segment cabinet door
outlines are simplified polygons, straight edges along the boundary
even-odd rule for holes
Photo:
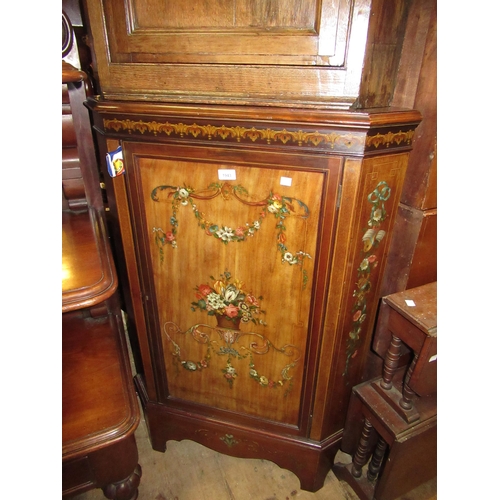
[[[325,299],[325,284],[333,242],[338,186],[343,164],[339,158],[206,147],[133,144],[124,142],[131,214],[142,276],[144,302],[147,313],[151,354],[160,402],[180,401],[267,420],[305,431],[314,381],[315,360],[321,335],[320,311]]]
[[[188,5],[181,2],[166,2],[162,0],[111,0],[103,3],[92,0],[90,4],[94,10],[102,8],[109,47],[110,61],[114,63],[187,63],[258,64],[343,66],[350,21],[349,17],[352,1],[342,0],[324,2],[313,0],[191,0]]]
[[[263,101],[275,105],[283,99],[288,107],[291,101],[320,101],[323,105],[340,109],[349,108],[357,97],[360,86],[370,14],[370,0],[192,0],[185,2],[150,0],[85,0],[87,20],[90,28],[95,67],[98,73],[100,91],[108,98],[121,99],[125,95],[141,101],[175,101],[180,97],[183,102],[207,102],[252,103]],[[387,64],[379,54],[380,50],[374,54],[378,68],[385,68]],[[391,14],[400,9],[390,9],[385,14]],[[384,45],[393,46],[384,39]]]

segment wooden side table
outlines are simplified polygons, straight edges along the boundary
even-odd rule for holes
[[[62,318],[63,333],[62,338],[62,402],[63,416],[62,439],[62,486],[63,498],[95,488],[102,488],[106,498],[120,500],[136,499],[141,475],[134,433],[140,420],[137,398],[132,383],[132,377],[120,318],[112,314],[93,318],[88,311],[81,310],[64,314]]]
[[[352,464],[335,464],[333,468],[335,475],[348,483],[362,500],[393,500],[436,476],[437,472],[437,416],[435,395],[418,399],[415,404],[420,416],[418,422],[408,423],[375,388],[372,381],[354,387],[347,418],[342,449],[353,456]],[[360,436],[356,445],[351,436]],[[400,387],[403,382],[400,377],[395,383]],[[369,460],[368,468],[364,469]]]
[[[437,465],[437,416],[436,393],[437,350],[437,282],[383,297],[382,303],[383,313],[387,315],[387,330],[378,330],[375,336],[374,349],[380,354],[385,354],[382,376],[354,387],[351,397],[341,449],[353,457],[352,463],[347,465],[334,464],[334,472],[339,478],[347,481],[362,499],[392,500],[435,476]],[[398,366],[403,345],[414,355],[409,368]],[[389,343],[386,353],[381,352],[380,346]],[[362,471],[370,458],[365,476]]]
[[[134,387],[117,293],[116,273],[107,236],[103,211],[90,208],[84,212],[63,212],[62,217],[62,390],[62,493],[64,498],[95,488],[102,488],[107,498],[118,500],[131,500],[137,498],[141,473],[134,433],[140,421],[138,402]]]
[[[382,307],[387,309],[388,317],[388,332],[390,336],[390,344],[385,356],[382,379],[375,386],[383,397],[387,399],[407,422],[413,422],[418,420],[418,413],[414,406],[413,402],[415,395],[422,396],[434,394],[437,389],[437,281],[416,288],[393,294],[383,298]],[[392,381],[401,352],[402,342],[413,352],[413,359],[407,371],[404,383],[401,392],[394,389]],[[376,331],[374,342],[375,346],[379,341],[381,336],[388,333]]]

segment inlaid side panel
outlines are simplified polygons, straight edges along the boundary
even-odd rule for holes
[[[156,315],[156,335],[160,336],[169,396],[175,398],[292,425],[298,425],[305,384],[306,355],[318,335],[311,328],[315,297],[313,291],[320,259],[321,230],[326,221],[321,209],[325,202],[335,206],[340,163],[339,159],[324,159],[320,169],[298,167],[300,157],[293,157],[291,165],[266,161],[252,162],[242,160],[237,162],[196,158],[142,156],[137,154],[133,158],[133,172],[128,172],[138,196],[137,206],[141,207],[139,237],[143,240],[152,288],[148,298]],[[331,239],[333,218],[331,209],[326,219]]]

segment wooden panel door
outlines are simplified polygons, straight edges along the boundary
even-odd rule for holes
[[[134,0],[127,2],[120,0],[103,1],[106,31],[108,35],[111,61],[117,63],[129,62],[142,63],[194,63],[310,65],[342,66],[344,62],[351,5],[350,0],[338,0],[327,2],[316,0],[193,0],[186,4],[161,0]]]
[[[380,101],[371,96],[370,106],[388,106],[390,96],[385,95],[391,84],[392,69],[399,59],[400,29],[406,22],[406,2],[399,0],[389,10],[382,0],[196,0],[181,2],[151,0],[84,0],[87,24],[89,28],[96,76],[99,82],[99,93],[110,99],[132,99],[154,101],[210,102],[250,104],[262,103],[294,107],[303,103],[315,104],[334,109],[348,109],[359,97],[363,68],[368,65],[377,76],[375,85],[364,84],[370,94],[381,91],[383,95]],[[389,36],[379,33],[380,18],[388,27]],[[368,46],[371,50],[365,62]]]
[[[304,402],[311,393],[314,375],[307,372],[309,354],[316,351],[319,334],[315,313],[325,299],[316,289],[317,282],[322,280],[333,238],[338,185],[343,163],[339,157],[314,157],[306,155],[261,153],[215,148],[150,145],[124,142],[124,147],[134,228],[144,288],[143,292],[153,349],[156,382],[160,389],[159,400],[165,402],[178,400],[209,407],[236,415],[289,426],[292,433],[304,434],[310,409]]]

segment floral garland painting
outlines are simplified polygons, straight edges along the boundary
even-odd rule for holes
[[[362,238],[363,247],[362,252],[362,258],[357,270],[357,276],[356,287],[353,292],[354,302],[351,312],[352,314],[352,323],[347,342],[347,352],[346,363],[343,375],[347,374],[350,359],[354,358],[357,354],[357,346],[362,329],[363,324],[367,317],[367,296],[370,292],[372,283],[371,278],[372,271],[378,266],[378,261],[379,257],[376,251],[380,243],[386,235],[386,231],[380,228],[388,215],[385,208],[385,203],[390,197],[391,193],[391,189],[385,181],[381,181],[376,187],[368,196],[368,201],[372,206],[368,223],[368,227],[365,231]]]
[[[261,296],[257,297],[247,290],[244,284],[238,279],[233,279],[230,271],[224,271],[217,280],[211,276],[211,283],[195,286],[195,300],[191,304],[191,311],[204,310],[209,317],[216,317],[217,326],[199,323],[184,332],[173,322],[165,322],[164,327],[165,335],[173,347],[172,356],[183,368],[190,372],[199,372],[209,368],[214,355],[227,357],[225,366],[221,369],[222,375],[231,388],[239,373],[234,361],[248,360],[248,375],[262,387],[271,388],[285,388],[284,397],[292,390],[293,377],[290,373],[301,356],[298,348],[290,344],[278,348],[263,335],[258,333],[240,331],[240,323],[252,323],[265,326],[265,321],[259,316],[266,313],[260,306]],[[266,355],[270,350],[291,359],[280,369],[280,377],[274,378],[260,372],[256,365],[254,355]],[[208,346],[205,355],[197,361],[183,358],[180,347],[173,337],[180,334],[184,336],[189,335],[198,343]],[[249,337],[250,341],[246,346],[241,341]]]
[[[243,186],[217,183],[212,183],[204,190],[198,191],[188,186],[176,186],[164,185],[155,187],[151,193],[152,201],[160,202],[159,194],[163,191],[167,191],[167,197],[171,200],[172,212],[170,218],[170,230],[166,231],[160,227],[154,227],[155,242],[160,252],[160,261],[163,262],[164,256],[163,246],[169,245],[174,249],[178,247],[177,241],[179,228],[178,211],[182,206],[190,206],[199,226],[207,236],[213,237],[225,245],[236,242],[243,242],[257,234],[265,220],[271,215],[276,221],[275,227],[277,231],[277,248],[281,255],[283,263],[301,266],[305,258],[312,258],[309,254],[301,250],[293,252],[287,247],[286,220],[290,217],[299,217],[306,220],[309,216],[309,208],[301,200],[271,191],[265,199],[255,202],[243,198],[249,194]],[[216,222],[199,209],[195,200],[211,200],[221,195],[224,200],[235,199],[239,202],[257,209],[258,213],[253,220],[241,223],[235,227],[231,227],[221,222]],[[308,282],[305,276],[303,281]]]

